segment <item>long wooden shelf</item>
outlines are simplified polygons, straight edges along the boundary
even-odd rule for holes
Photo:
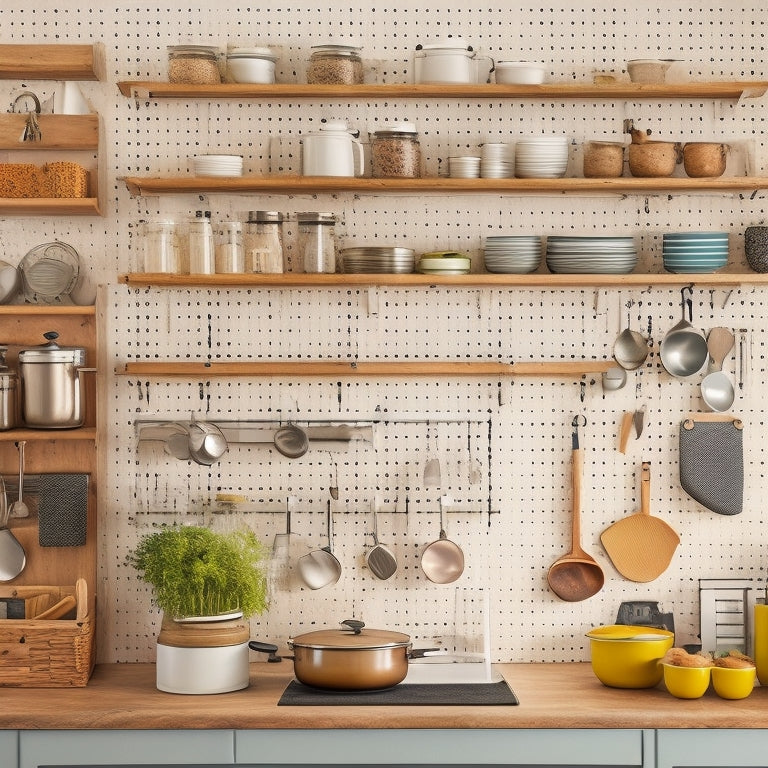
[[[694,284],[733,286],[745,284],[768,284],[768,274],[750,272],[736,273],[673,273],[600,274],[556,274],[542,273],[520,274],[497,274],[481,273],[451,276],[417,274],[306,274],[302,273],[185,275],[158,273],[131,273],[118,275],[119,283],[135,286],[215,288],[245,287],[250,288],[295,288],[300,287],[323,288],[383,286],[402,287],[462,286],[467,287],[541,287],[548,288],[567,287],[680,286]]]
[[[498,179],[476,178],[471,179],[436,177],[411,179],[397,178],[372,178],[281,175],[277,176],[208,177],[192,176],[170,177],[125,177],[124,181],[133,196],[154,196],[168,194],[188,194],[211,193],[232,194],[255,193],[284,195],[352,192],[374,194],[378,193],[529,194],[636,194],[706,192],[751,192],[768,187],[768,177],[751,177],[743,176],[708,178],[643,178],[627,177],[604,179],[579,178],[533,179],[506,178]]]
[[[149,362],[139,361],[126,363],[115,372],[124,375],[197,377],[228,376],[271,376],[294,377],[321,376],[344,376],[367,377],[427,375],[426,376],[576,376],[603,373],[616,364],[611,361],[599,360],[578,360],[571,361],[519,362],[508,363],[485,361],[296,361],[192,362]]]
[[[737,99],[745,95],[761,96],[768,88],[768,81],[687,82],[658,84],[640,84],[624,82],[597,85],[590,82],[568,83],[547,83],[539,85],[461,84],[367,84],[351,86],[339,85],[315,85],[295,83],[262,85],[244,84],[192,85],[153,81],[130,81],[117,82],[123,96],[144,99],[250,99],[330,98],[341,99],[370,98],[438,98],[561,99]]]
[[[38,118],[42,138],[34,142],[22,142],[20,138],[28,118],[25,114],[0,114],[0,150],[88,150],[97,151],[99,146],[100,119],[98,114],[78,115],[42,114]]]
[[[80,441],[88,441],[95,442],[97,438],[97,430],[93,427],[81,427],[81,428],[61,430],[56,429],[46,430],[36,430],[23,428],[19,428],[0,432],[0,442],[16,442],[22,440],[33,442],[59,440]]]
[[[104,80],[105,60],[103,43],[93,44],[0,44],[0,79],[89,81]]]
[[[65,316],[75,316],[94,317],[96,313],[96,309],[95,305],[50,305],[28,304],[21,304],[17,305],[0,305],[0,317],[5,316],[31,316],[35,318]]]

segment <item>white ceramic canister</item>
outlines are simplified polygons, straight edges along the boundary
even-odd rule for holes
[[[227,71],[229,79],[236,83],[271,84],[275,83],[275,64],[277,57],[271,49],[263,47],[248,48],[240,47],[233,47],[228,49],[227,56]]]
[[[495,64],[491,57],[477,55],[473,48],[460,38],[452,38],[445,40],[417,46],[414,58],[414,75],[415,83],[436,84],[442,83],[469,84],[488,83]]]
[[[317,132],[302,135],[302,174],[306,176],[336,176],[347,177],[362,176],[364,171],[364,157],[362,143],[356,139],[356,132],[351,131],[345,121],[325,121]]]

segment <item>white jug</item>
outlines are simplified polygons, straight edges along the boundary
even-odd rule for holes
[[[488,82],[495,67],[493,59],[486,56],[478,56],[474,50],[462,40],[457,38],[425,45],[418,45],[414,58],[414,67],[415,83],[430,83],[475,84]]]
[[[306,176],[340,176],[345,177],[362,176],[364,171],[364,163],[363,146],[351,133],[346,123],[342,121],[328,121],[323,124],[318,132],[307,134],[302,137],[302,174]]]

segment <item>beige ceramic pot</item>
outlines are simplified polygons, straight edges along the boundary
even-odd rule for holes
[[[681,159],[679,143],[651,141],[651,142],[629,144],[628,153],[630,174],[635,177],[667,177],[672,175],[676,166]]]
[[[692,142],[684,144],[683,151],[683,161],[686,174],[692,178],[718,177],[724,174],[726,167],[726,157],[729,149],[728,145],[720,143],[698,142]]]
[[[587,143],[584,148],[583,169],[584,178],[613,178],[622,176],[624,164],[624,144],[616,142],[594,141]]]

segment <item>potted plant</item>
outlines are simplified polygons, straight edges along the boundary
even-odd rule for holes
[[[236,690],[247,687],[249,680],[248,655],[249,617],[267,609],[267,582],[263,566],[267,551],[251,531],[216,532],[202,526],[168,526],[144,536],[127,558],[153,590],[153,602],[164,612],[161,630],[157,640],[157,688],[176,693],[214,693]]]

